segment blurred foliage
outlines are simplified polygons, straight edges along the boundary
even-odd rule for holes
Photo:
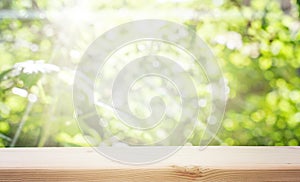
[[[113,1],[85,1],[65,0],[61,1],[39,0],[1,0],[0,6],[0,147],[11,146],[12,141],[16,139],[16,146],[87,146],[73,116],[72,94],[72,86],[74,70],[82,54],[89,44],[105,31],[121,23],[144,18],[160,18],[182,23],[194,30],[202,37],[211,48],[217,57],[222,68],[229,87],[228,103],[222,126],[212,145],[300,145],[300,139],[300,0],[269,0],[265,1],[257,0],[173,0],[147,0],[135,1],[131,0]],[[194,145],[198,145],[201,137],[201,132],[196,132],[188,141]],[[130,140],[136,140],[140,139],[135,134],[129,132]],[[152,136],[147,135],[142,139],[153,140]],[[21,130],[20,135],[16,137],[17,130]],[[112,126],[112,131],[118,126]],[[21,123],[25,124],[20,128]]]

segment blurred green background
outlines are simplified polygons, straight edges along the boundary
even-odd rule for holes
[[[208,44],[216,56],[222,69],[228,85],[228,101],[222,126],[211,145],[300,145],[300,0],[290,0],[174,0],[143,0],[139,1],[129,0],[110,1],[96,0],[85,1],[65,0],[60,1],[40,0],[0,0],[0,147],[31,146],[88,146],[84,139],[76,122],[72,100],[72,87],[75,68],[82,55],[92,41],[110,28],[129,21],[150,18],[165,19],[183,24],[192,29]],[[199,128],[188,140],[188,145],[195,145],[199,144],[202,132]],[[151,141],[154,137],[149,135],[142,137],[137,134],[129,132],[127,137],[137,140],[139,138]],[[112,122],[110,127],[113,131],[117,126]]]

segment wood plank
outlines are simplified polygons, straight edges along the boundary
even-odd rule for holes
[[[184,147],[179,151],[170,157],[162,161],[148,165],[127,165],[118,163],[110,160],[97,153],[91,148],[4,148],[0,149],[0,181],[161,181],[260,181],[300,181],[300,147],[223,147],[208,147],[204,150],[201,150],[197,147]],[[127,149],[118,147],[111,150],[122,150],[126,153]],[[142,148],[146,147],[137,147],[137,149]]]

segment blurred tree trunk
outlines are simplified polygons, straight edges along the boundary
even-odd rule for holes
[[[281,3],[280,3],[282,11],[287,14],[289,14],[291,9],[291,1],[289,0],[281,0]]]
[[[251,2],[251,0],[243,0],[243,5],[246,6],[250,6]]]
[[[298,16],[300,19],[300,0],[295,1],[297,2],[298,8]]]
[[[2,5],[3,9],[10,9],[12,1],[9,0],[5,0],[1,3],[3,3],[3,7]]]
[[[39,9],[37,2],[34,0],[31,1],[32,7],[32,9]]]

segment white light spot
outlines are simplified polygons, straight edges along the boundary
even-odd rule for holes
[[[21,89],[21,88],[14,87],[12,90],[12,93],[22,97],[27,97],[28,93],[25,89]]]
[[[71,58],[77,59],[80,58],[81,55],[80,52],[79,52],[75,50],[71,50],[70,53]]]
[[[198,103],[200,107],[205,107],[207,104],[207,100],[205,99],[200,99]]]
[[[33,94],[29,94],[28,96],[28,100],[33,103],[37,101],[37,96]]]

